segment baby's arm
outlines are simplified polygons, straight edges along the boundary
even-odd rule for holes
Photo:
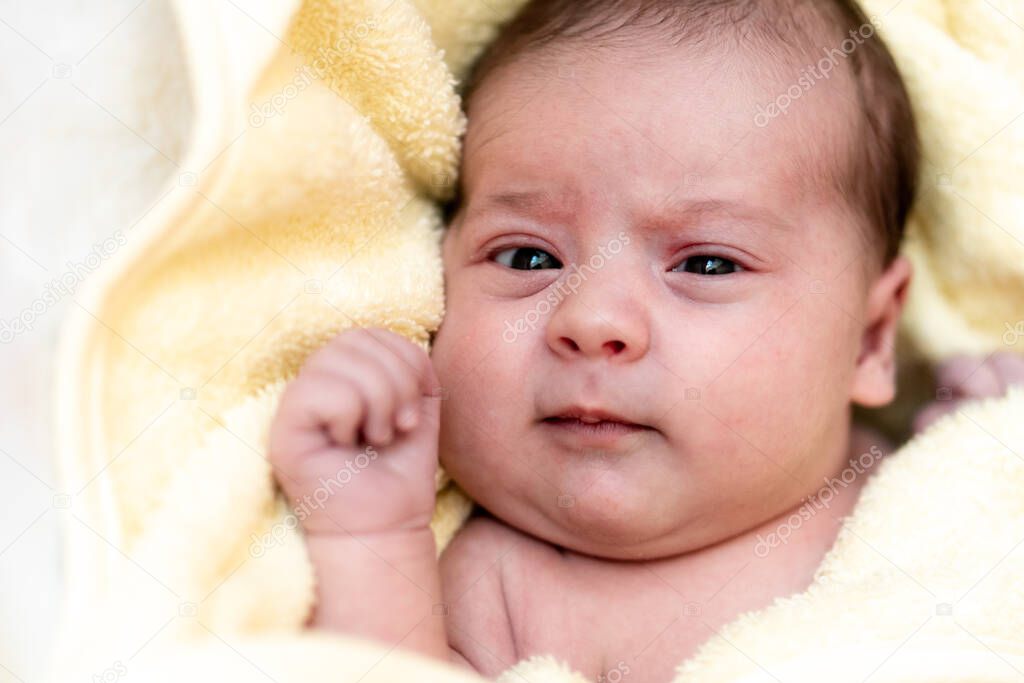
[[[440,398],[440,386],[428,356],[420,348],[394,333],[380,329],[355,329],[344,332],[309,358],[296,379],[287,386],[270,430],[269,457],[277,479],[301,520],[318,583],[318,599],[310,625],[376,639],[448,661],[460,661],[449,649],[442,610],[434,607],[443,603],[434,539],[429,524],[434,509]]]
[[[964,401],[1001,396],[1005,394],[1009,386],[1024,383],[1024,356],[1018,353],[1000,352],[985,357],[964,355],[954,356],[938,365],[935,371],[935,382],[937,389],[937,400],[924,406],[917,414],[914,420],[914,431],[919,432],[947,413],[957,410]]]

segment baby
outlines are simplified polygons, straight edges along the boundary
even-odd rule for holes
[[[443,245],[447,310],[429,356],[405,338],[381,329],[347,330],[311,357],[284,394],[270,434],[270,459],[288,499],[302,499],[358,456],[367,466],[302,522],[318,581],[318,603],[310,623],[451,661],[491,677],[533,654],[552,654],[595,681],[629,673],[637,681],[670,681],[675,667],[726,622],[807,587],[863,486],[891,445],[851,420],[852,405],[882,406],[894,398],[894,340],[911,275],[909,262],[896,254],[918,176],[917,134],[901,77],[872,24],[850,0],[539,0],[529,4],[479,61],[463,95],[468,115],[460,189]],[[438,461],[480,507],[438,559],[430,527]],[[1001,377],[994,363],[977,361],[960,377]]]

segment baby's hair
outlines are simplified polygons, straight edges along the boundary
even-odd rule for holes
[[[467,111],[473,95],[490,74],[531,51],[558,49],[570,53],[640,45],[656,55],[661,47],[688,45],[752,50],[775,61],[813,58],[816,63],[829,47],[839,48],[842,42],[860,32],[857,48],[845,53],[856,88],[855,103],[860,130],[851,132],[850,165],[833,180],[849,205],[881,233],[880,250],[885,266],[898,254],[906,220],[916,193],[919,159],[919,141],[912,108],[902,77],[889,50],[855,0],[531,0],[502,31],[477,62],[461,89]],[[450,219],[461,199],[461,186],[446,210]]]

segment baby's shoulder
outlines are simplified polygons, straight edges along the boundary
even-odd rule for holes
[[[541,542],[489,516],[473,516],[445,548],[440,560],[440,569],[447,615],[449,643],[479,671],[487,675],[499,673],[518,660],[514,623],[516,606],[508,601],[510,576],[518,575],[518,569],[541,549]]]
[[[550,545],[518,530],[485,513],[471,517],[455,536],[446,548],[440,559],[442,571],[451,573],[453,578],[458,574],[476,569],[483,570],[494,565],[503,566],[512,562],[519,563],[539,554],[559,554]]]
[[[457,552],[476,549],[480,545],[489,547],[496,543],[500,543],[505,540],[510,540],[522,534],[489,514],[480,510],[475,510],[474,513],[458,531],[444,552],[443,557],[453,551]]]

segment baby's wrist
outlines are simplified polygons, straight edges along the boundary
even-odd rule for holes
[[[398,528],[346,533],[316,533],[306,536],[306,545],[310,560],[317,574],[317,580],[324,592],[336,592],[332,586],[345,576],[359,584],[375,581],[382,570],[395,569],[402,573],[409,571],[416,573],[435,567],[437,555],[433,532],[428,525],[421,528]]]
[[[417,525],[405,527],[390,527],[375,529],[348,530],[339,528],[335,530],[325,531],[321,530],[313,531],[306,530],[305,535],[308,543],[327,546],[336,543],[361,544],[380,544],[386,546],[400,546],[420,542],[427,538],[433,541],[433,534],[428,524]]]
[[[351,539],[355,537],[378,538],[385,539],[391,537],[420,535],[430,533],[430,523],[433,517],[433,508],[412,514],[407,511],[397,514],[384,509],[362,511],[358,516],[331,516],[321,515],[303,520],[302,526],[304,534],[308,539]]]
[[[294,502],[293,512],[300,520],[303,533],[308,538],[348,538],[354,535],[359,536],[391,535],[396,533],[428,530],[433,517],[436,501],[433,484],[430,480],[430,487],[423,486],[421,490],[409,493],[410,500],[382,500],[365,491],[346,491],[347,499],[332,500],[328,506],[314,494],[291,495]]]
[[[410,529],[397,529],[348,535],[342,534],[317,534],[307,538],[308,553],[316,574],[318,601],[310,626],[393,641],[395,636],[408,633],[433,605],[441,602],[440,582],[434,537],[429,527]],[[444,639],[442,630],[428,640]]]

